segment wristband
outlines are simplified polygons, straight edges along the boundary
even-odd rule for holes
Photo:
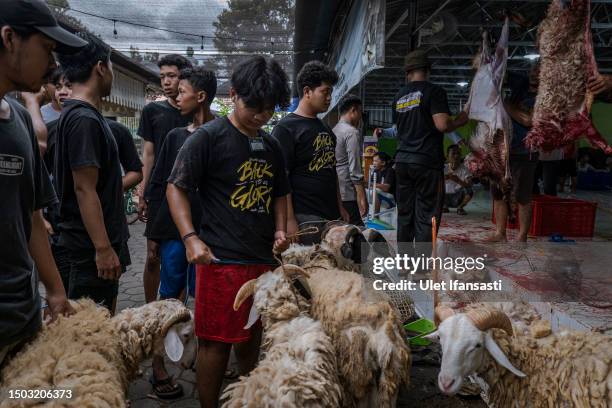
[[[187,239],[193,236],[197,236],[198,235],[197,232],[193,231],[194,232],[191,232],[187,234],[182,237],[182,241],[185,242],[186,240]]]

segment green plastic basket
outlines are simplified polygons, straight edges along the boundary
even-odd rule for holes
[[[428,340],[422,337],[434,331],[435,331],[436,327],[434,323],[427,319],[422,318],[417,320],[410,323],[404,325],[404,329],[408,332],[416,334],[408,339],[410,345],[417,346],[425,346],[432,343]]]

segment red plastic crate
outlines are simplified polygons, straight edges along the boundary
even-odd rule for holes
[[[532,201],[532,220],[529,232],[530,236],[549,236],[555,234],[559,234],[569,237],[593,237],[597,204],[587,201],[543,195],[535,195]],[[518,228],[518,220],[516,224],[506,228]],[[492,220],[495,224],[495,215],[493,210]]]
[[[570,237],[593,237],[597,205],[598,204],[582,200],[542,195],[537,197],[533,202],[533,211],[531,228],[529,234],[535,236],[548,236],[554,234],[559,234]]]

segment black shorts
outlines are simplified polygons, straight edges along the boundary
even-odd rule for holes
[[[114,299],[118,296],[119,280],[109,280],[98,277],[98,272],[95,260],[95,251],[89,250],[78,250],[76,251],[70,251],[69,291],[67,296],[71,299],[78,299],[82,297],[86,297],[90,298],[95,302],[111,310]],[[119,258],[122,268],[122,273],[125,272],[125,267],[130,264],[127,242],[122,245],[112,246]]]
[[[530,204],[532,197],[532,193],[538,161],[534,160],[510,157],[510,166],[512,181],[512,193],[516,202],[522,205]],[[498,185],[492,184],[491,189],[492,196],[494,200],[503,200],[503,193]]]
[[[577,177],[577,166],[576,159],[565,159],[561,160],[560,165],[558,176],[561,177]]]

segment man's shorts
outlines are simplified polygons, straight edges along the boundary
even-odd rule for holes
[[[188,263],[186,256],[186,251],[183,242],[179,240],[166,240],[160,242],[160,255],[161,259],[160,276],[160,286],[159,293],[161,299],[173,298],[177,298],[186,286],[190,296],[195,297],[195,266]]]
[[[576,159],[564,159],[560,161],[560,166],[558,176],[561,177],[577,177],[577,166]]]
[[[252,304],[252,297],[246,300],[237,311],[233,311],[234,300],[241,286],[249,280],[258,278],[262,274],[275,268],[271,265],[212,264],[208,265],[196,265],[195,326],[195,335],[201,339],[227,343],[238,343],[248,341],[251,336],[251,330],[259,325],[259,322],[248,330],[245,329]]]
[[[532,193],[538,161],[536,160],[530,160],[527,158],[515,158],[511,156],[510,161],[510,166],[512,181],[512,193],[516,202],[522,205],[526,205],[530,203],[532,198]],[[491,190],[492,196],[494,200],[503,200],[503,193],[497,185],[491,184]]]
[[[71,250],[69,255],[70,259],[69,286],[68,298],[73,299],[78,299],[83,297],[87,297],[110,310],[112,310],[113,301],[117,297],[118,291],[119,280],[109,280],[98,277],[98,272],[95,260],[95,251],[91,250],[81,250],[77,251]],[[121,264],[123,274],[125,267],[130,264],[127,242],[118,246],[113,246]]]

